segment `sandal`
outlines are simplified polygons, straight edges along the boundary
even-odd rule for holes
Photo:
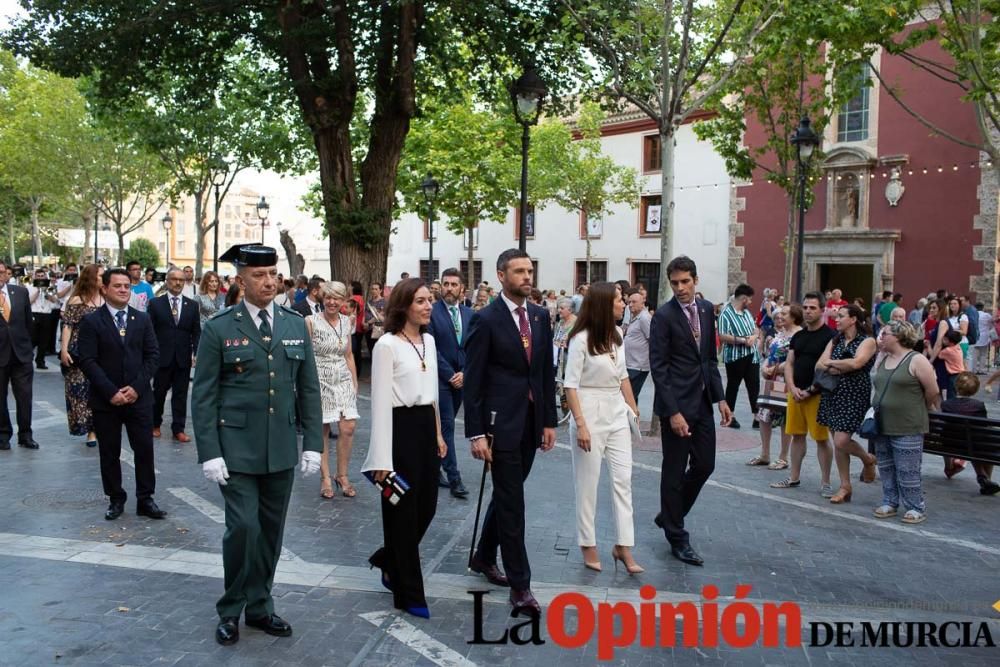
[[[321,487],[320,496],[325,499],[330,499],[334,498],[335,494],[333,488],[330,477],[323,477],[321,483]]]
[[[872,460],[865,462],[861,475],[861,481],[865,483],[871,483],[877,480],[877,459],[874,455],[870,455]]]
[[[897,515],[897,508],[887,504],[883,504],[874,510],[873,515],[878,518],[887,518],[892,517]]]
[[[769,459],[764,459],[758,456],[756,456],[746,462],[746,465],[751,466],[764,466],[769,465],[770,461]]]
[[[351,484],[346,475],[341,475],[334,478],[335,483],[345,497],[356,497],[356,490]]]
[[[776,482],[770,484],[770,488],[795,488],[801,485],[801,480],[791,480],[791,478],[786,478],[786,479]]]
[[[902,519],[902,523],[913,524],[919,524],[926,520],[926,514],[915,510],[908,510],[904,515]]]
[[[779,458],[767,466],[769,470],[780,470],[787,469],[789,466],[788,462],[784,460]]]

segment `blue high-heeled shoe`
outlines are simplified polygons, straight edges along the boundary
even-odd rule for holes
[[[404,608],[406,612],[412,615],[423,618],[428,619],[430,618],[430,614],[429,609],[425,606],[408,606]]]

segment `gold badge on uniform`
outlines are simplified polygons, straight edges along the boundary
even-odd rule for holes
[[[243,338],[242,341],[242,345],[247,346],[245,345],[249,345],[249,339],[247,338]]]

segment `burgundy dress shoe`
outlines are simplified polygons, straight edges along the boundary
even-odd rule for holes
[[[495,563],[487,563],[481,559],[478,555],[474,555],[469,564],[470,570],[483,575],[491,583],[497,586],[504,587],[508,587],[509,583],[507,577],[499,569]]]
[[[187,443],[191,442],[191,438],[183,432],[179,432],[181,433],[174,434],[173,439],[176,441],[183,443]]]
[[[519,590],[512,588],[510,594],[510,601],[513,607],[511,613],[511,617],[515,617],[521,615],[528,615],[538,618],[541,614],[541,607],[529,589]]]

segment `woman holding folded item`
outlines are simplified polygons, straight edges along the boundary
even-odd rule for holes
[[[433,338],[426,331],[432,311],[431,294],[420,279],[412,278],[397,283],[392,290],[384,314],[385,332],[373,347],[371,393],[372,424],[369,451],[361,471],[372,473],[376,481],[383,481],[392,470],[410,486],[395,506],[383,496],[382,505],[383,545],[369,559],[371,566],[382,570],[382,584],[393,593],[394,606],[416,616],[429,618],[419,557],[419,544],[434,516],[437,502],[440,461],[446,454],[446,445],[442,436],[438,411],[437,355]]]
[[[634,537],[631,482],[632,458],[630,414],[639,415],[628,378],[623,351],[622,336],[615,323],[624,313],[624,302],[611,282],[599,282],[591,286],[570,333],[564,384],[572,417],[570,431],[575,487],[578,541],[586,568],[602,571],[596,546],[595,523],[597,487],[600,477],[602,460],[606,460],[610,477],[617,541],[611,552],[616,567],[620,559],[630,575],[645,571],[635,561],[631,553]]]

